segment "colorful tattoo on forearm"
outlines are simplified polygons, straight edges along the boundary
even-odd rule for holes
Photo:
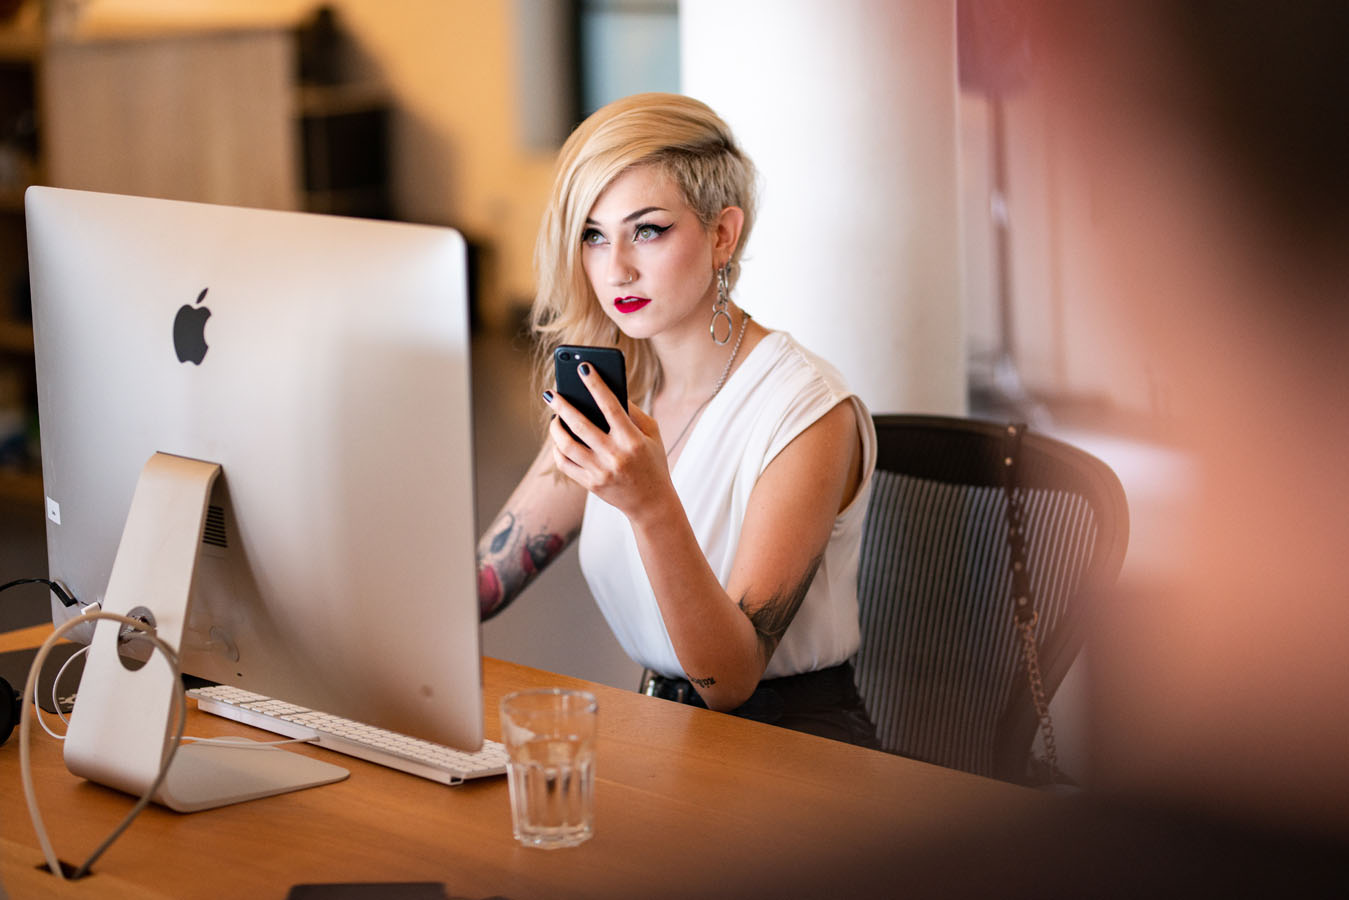
[[[518,525],[514,513],[504,512],[478,547],[478,590],[481,618],[486,619],[499,612],[511,603],[519,594],[567,545],[575,535],[564,536],[553,533],[526,535]]]

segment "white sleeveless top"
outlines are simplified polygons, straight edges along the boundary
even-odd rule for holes
[[[723,587],[729,578],[751,493],[764,469],[787,444],[840,402],[851,402],[858,417],[862,438],[862,482],[856,497],[836,518],[821,564],[796,615],[766,669],[765,679],[838,666],[856,652],[859,642],[857,583],[859,545],[876,456],[876,437],[870,414],[832,366],[810,353],[784,332],[772,332],[757,344],[702,413],[672,471],[672,481],[707,561]],[[630,525],[623,513],[593,495],[588,496],[579,544],[579,564],[600,609],[622,647],[634,661],[667,677],[685,677],[642,563]]]

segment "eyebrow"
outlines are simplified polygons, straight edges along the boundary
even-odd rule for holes
[[[649,206],[633,212],[624,217],[623,222],[631,222],[644,216],[652,212],[669,212],[665,208],[654,206]],[[598,225],[599,223],[589,217],[585,220],[587,225]]]

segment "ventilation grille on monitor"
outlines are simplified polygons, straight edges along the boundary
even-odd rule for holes
[[[202,542],[205,544],[221,548],[228,548],[224,509],[220,506],[210,505],[208,507]]]

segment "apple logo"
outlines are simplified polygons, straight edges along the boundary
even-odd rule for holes
[[[208,289],[203,289],[197,299],[196,306],[185,304],[178,310],[173,327],[173,339],[179,362],[191,362],[195,365],[201,365],[208,348],[204,335],[205,324],[211,313],[209,309],[200,305],[206,296]]]

